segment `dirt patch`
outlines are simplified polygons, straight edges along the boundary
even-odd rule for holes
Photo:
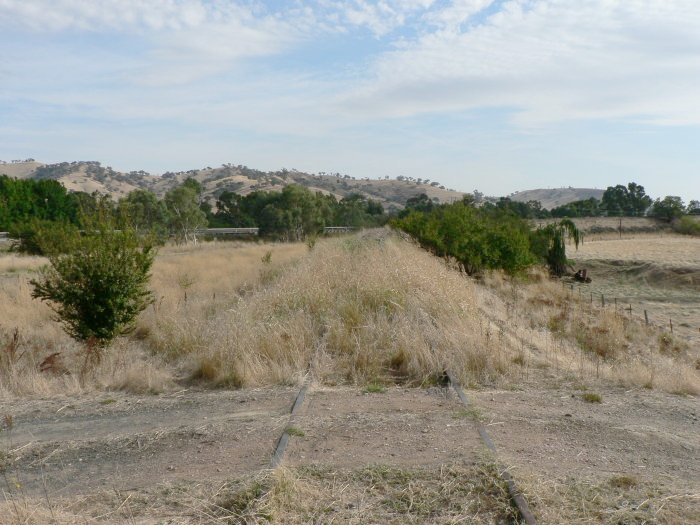
[[[499,457],[513,469],[515,477],[524,488],[535,513],[544,518],[543,523],[560,523],[589,516],[580,523],[697,523],[700,518],[700,462],[700,427],[697,400],[648,390],[624,390],[599,384],[585,389],[572,385],[546,390],[471,392],[478,406],[483,407],[487,428],[499,450]],[[627,521],[631,516],[642,521]]]
[[[319,388],[311,391],[305,408],[292,424],[305,434],[293,439],[287,453],[287,463],[292,466],[315,464],[340,468],[345,468],[376,464],[392,465],[402,467],[429,466],[434,467],[443,464],[475,464],[480,457],[482,446],[471,416],[449,390],[440,388],[420,389],[407,389],[395,387],[380,393],[364,393],[355,388]]]
[[[202,479],[215,480],[248,473],[266,467],[277,438],[283,427],[295,393],[292,388],[230,392],[186,392],[172,396],[131,397],[122,395],[92,399],[33,402],[14,405],[12,430],[5,437],[4,449],[9,458],[9,472],[14,485],[26,495],[41,493],[46,489],[52,497],[91,492],[100,488],[131,489],[158,483]]]

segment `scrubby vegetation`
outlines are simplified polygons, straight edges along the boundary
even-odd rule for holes
[[[483,282],[500,298],[496,299],[437,258],[383,230],[362,235],[316,242],[310,249],[307,243],[275,245],[215,245],[163,250],[154,262],[152,287],[156,301],[140,316],[132,336],[118,339],[107,359],[84,386],[73,384],[82,367],[82,349],[57,331],[49,310],[31,300],[28,282],[43,260],[7,256],[4,297],[0,307],[3,347],[12,348],[3,354],[2,387],[7,395],[58,388],[93,388],[106,383],[130,389],[156,389],[169,376],[184,376],[200,384],[234,387],[294,383],[305,373],[312,356],[316,355],[319,379],[330,384],[384,385],[397,381],[412,384],[438,384],[445,369],[452,369],[466,386],[511,381],[540,359],[547,366],[566,367],[576,372],[620,379],[624,382],[689,393],[700,391],[692,353],[678,338],[662,346],[655,331],[608,309],[601,310],[530,270],[516,281],[486,273]],[[41,373],[39,365],[48,355],[61,353],[61,374]],[[282,265],[293,258],[299,261],[290,267]],[[18,332],[16,343],[11,343],[15,328]],[[148,376],[147,381],[136,381],[136,376]],[[533,343],[539,350],[528,350]]]
[[[111,220],[109,210],[103,210],[98,214],[81,219],[87,230],[82,233],[75,230],[61,237],[59,245],[53,236],[54,230],[38,230],[37,245],[48,258],[50,265],[42,270],[39,277],[30,281],[33,288],[32,297],[47,301],[58,315],[68,334],[82,342],[93,342],[100,347],[108,345],[115,337],[132,329],[137,315],[152,301],[152,295],[147,286],[155,253],[152,240],[138,235],[127,225],[118,225]]]
[[[486,270],[503,270],[510,274],[520,273],[538,262],[545,263],[553,274],[560,276],[566,273],[568,264],[565,247],[566,238],[570,237],[578,247],[580,237],[576,227],[569,219],[534,230],[530,224],[506,208],[492,207],[475,208],[471,200],[465,199],[453,204],[427,207],[421,206],[404,214],[393,225],[412,235],[421,245],[436,255],[456,260],[460,267],[471,275],[478,274]]]

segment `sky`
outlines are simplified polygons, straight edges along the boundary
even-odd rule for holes
[[[336,172],[358,177],[408,176],[433,180],[457,190],[504,196],[516,190],[568,186],[601,188],[633,181],[643,185],[651,196],[679,195],[686,201],[700,198],[700,2],[693,0],[273,0],[0,0],[0,160],[34,158],[45,163],[94,159],[121,171],[145,170],[155,174],[232,163],[263,170],[294,169],[311,172]]]

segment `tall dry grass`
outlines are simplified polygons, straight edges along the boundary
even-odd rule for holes
[[[556,280],[549,279],[544,273],[536,271],[526,279],[517,282],[496,274],[490,275],[485,281],[486,286],[482,293],[492,292],[503,301],[505,308],[493,308],[482,313],[502,326],[506,326],[511,338],[518,339],[535,367],[552,367],[583,379],[609,379],[626,386],[637,386],[660,389],[671,393],[695,395],[700,394],[699,350],[680,338],[629,316],[623,308],[609,304],[604,308]]]
[[[86,359],[84,348],[65,334],[48,305],[32,298],[30,281],[41,267],[47,263],[46,259],[6,253],[0,256],[0,399],[16,396],[43,396],[59,394],[72,395],[96,389],[123,389],[139,392],[159,392],[179,376],[176,368],[166,364],[162,356],[155,355],[143,340],[165,320],[180,324],[190,318],[205,318],[226,307],[257,284],[261,277],[261,266],[266,266],[262,276],[270,275],[307,252],[308,248],[301,244],[259,244],[235,242],[217,242],[188,246],[167,246],[161,249],[153,267],[151,285],[157,300],[139,319],[136,331],[129,337],[120,338],[102,357],[98,364]],[[264,265],[260,261],[270,251],[271,263]]]
[[[403,241],[384,230],[349,237],[319,242],[311,253],[277,279],[241,298],[227,310],[208,317],[192,317],[161,323],[148,339],[155,350],[190,364],[192,376],[224,386],[244,386],[297,382],[306,371],[313,356],[317,358],[315,370],[321,380],[329,383],[401,380],[418,384],[437,382],[448,367],[465,381],[482,383],[495,380],[507,367],[507,359],[491,344],[480,323],[474,295],[474,284],[419,248]]]
[[[28,281],[40,261],[25,258],[5,265],[15,269],[1,274],[0,329],[0,396],[48,395],[53,392],[74,393],[98,388],[118,388],[140,392],[158,392],[178,381],[199,381],[209,385],[232,387],[298,383],[314,357],[317,377],[326,384],[404,381],[411,384],[430,384],[441,381],[449,368],[466,385],[487,385],[528,378],[533,370],[548,369],[583,378],[599,378],[686,394],[700,393],[696,351],[675,337],[654,332],[616,312],[592,307],[539,272],[522,281],[495,274],[485,277],[483,286],[448,267],[446,263],[384,229],[318,242],[312,250],[301,244],[215,243],[189,247],[165,247],[157,257],[153,270],[152,286],[157,300],[140,317],[135,333],[119,340],[97,365],[86,368],[84,350],[64,334],[46,306],[31,299]],[[39,370],[46,357],[58,353],[55,364],[46,371]]]

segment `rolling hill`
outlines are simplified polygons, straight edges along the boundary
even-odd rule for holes
[[[149,189],[161,197],[169,190],[191,176],[203,185],[205,197],[213,201],[224,191],[232,191],[244,195],[257,190],[278,191],[288,184],[300,184],[312,190],[334,195],[339,199],[354,193],[379,201],[388,209],[401,209],[409,198],[425,193],[432,199],[442,203],[460,200],[465,193],[446,188],[437,181],[400,177],[393,179],[386,177],[382,179],[357,178],[337,173],[320,173],[316,174],[287,169],[265,172],[240,165],[226,164],[219,167],[211,167],[179,172],[168,172],[161,175],[153,175],[143,171],[120,172],[94,161],[63,162],[54,164],[43,164],[32,159],[25,161],[13,161],[9,163],[0,163],[0,173],[19,178],[52,179],[59,181],[70,191],[98,192],[102,194],[108,194],[117,199],[136,189]],[[604,190],[567,187],[563,188],[524,190],[507,196],[516,201],[538,200],[547,210],[570,202],[594,197],[600,199]],[[485,199],[495,201],[492,196]]]
[[[339,199],[354,193],[379,201],[388,209],[401,209],[408,199],[423,193],[440,202],[450,202],[461,199],[464,193],[448,189],[434,181],[407,178],[393,179],[358,179],[345,175],[325,173],[313,174],[292,170],[265,172],[238,165],[227,164],[216,168],[209,167],[181,172],[167,172],[160,176],[152,175],[144,171],[120,172],[93,161],[66,162],[54,164],[43,164],[33,161],[0,164],[0,173],[20,178],[52,179],[60,182],[71,191],[97,192],[110,195],[117,199],[136,189],[149,189],[161,197],[170,189],[190,177],[203,184],[205,198],[213,200],[226,190],[245,195],[257,190],[278,191],[288,184],[300,184],[312,190],[334,195]]]
[[[551,209],[571,202],[588,199],[592,197],[601,200],[605,190],[598,189],[582,188],[564,187],[562,188],[540,189],[535,189],[516,192],[508,196],[511,200],[520,202],[539,201],[544,209]]]

